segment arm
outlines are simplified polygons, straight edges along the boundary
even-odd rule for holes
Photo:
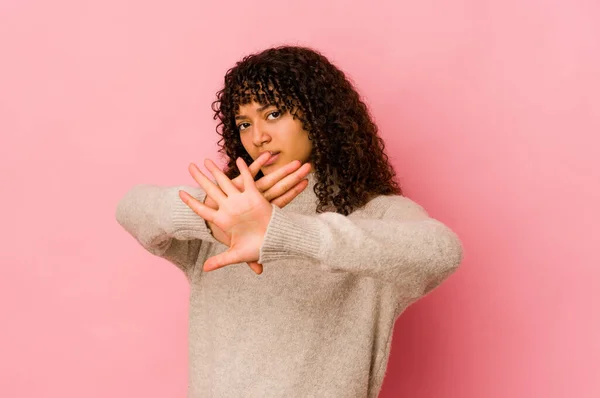
[[[130,189],[119,202],[116,211],[116,218],[119,224],[139,242],[148,252],[166,259],[176,265],[186,273],[196,262],[202,242],[218,242],[212,235],[204,220],[190,209],[179,197],[178,191],[182,189],[189,193],[201,202],[205,200],[205,193],[201,188],[185,186],[162,187],[148,184],[139,184]]]
[[[355,212],[346,216],[331,211],[314,215],[305,215],[283,211],[275,206],[260,252],[259,264],[284,258],[300,258],[312,261],[325,271],[334,272],[350,272],[362,276],[376,278],[396,285],[402,297],[418,298],[428,293],[454,272],[462,260],[462,245],[456,234],[440,222],[429,217],[423,208],[408,198],[401,196],[380,196],[367,203],[379,214],[383,214],[382,219],[366,218],[363,212]]]

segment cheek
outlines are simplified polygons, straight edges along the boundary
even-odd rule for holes
[[[241,134],[240,137],[239,137],[242,144],[246,150],[247,150],[250,143],[248,138],[247,134]]]
[[[312,150],[312,141],[308,139],[308,135],[306,134],[304,138],[305,138],[305,145],[304,145],[306,149],[305,149],[309,154]]]

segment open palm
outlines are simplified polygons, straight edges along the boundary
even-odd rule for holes
[[[241,173],[243,181],[243,190],[238,189],[226,175],[210,160],[205,160],[205,165],[218,182],[217,186],[201,172],[195,164],[190,164],[190,173],[207,194],[217,202],[219,209],[215,210],[204,205],[184,191],[180,191],[180,197],[193,211],[204,219],[215,224],[225,232],[231,236],[230,248],[225,252],[207,259],[204,265],[204,270],[209,271],[240,262],[258,262],[259,253],[272,213],[272,206],[257,189],[251,173],[243,159],[237,158],[236,163]]]

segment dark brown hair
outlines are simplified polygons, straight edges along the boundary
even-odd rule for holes
[[[220,121],[216,129],[221,138],[218,143],[227,163],[224,173],[231,179],[240,174],[234,160],[241,156],[249,166],[253,161],[243,146],[236,126],[235,115],[240,106],[255,101],[262,105],[273,104],[282,112],[289,111],[293,117],[300,120],[312,143],[312,150],[309,162],[313,164],[316,180],[314,191],[319,200],[316,211],[323,212],[327,206],[333,206],[339,214],[347,215],[361,207],[374,197],[380,195],[402,195],[401,186],[394,180],[396,175],[385,152],[385,146],[366,106],[344,73],[319,52],[309,48],[294,46],[282,46],[265,50],[245,57],[226,73],[223,88],[217,92],[217,100],[213,102],[214,118]],[[260,179],[263,175],[260,171],[255,179]]]

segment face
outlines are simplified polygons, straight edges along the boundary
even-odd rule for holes
[[[308,132],[302,128],[301,121],[293,118],[289,112],[281,113],[275,105],[262,106],[258,103],[252,102],[240,107],[236,117],[236,124],[243,146],[253,159],[257,159],[262,152],[269,151],[279,154],[273,163],[263,166],[260,170],[266,175],[295,160],[299,160],[303,163],[308,162],[312,149],[312,143],[308,138]]]

